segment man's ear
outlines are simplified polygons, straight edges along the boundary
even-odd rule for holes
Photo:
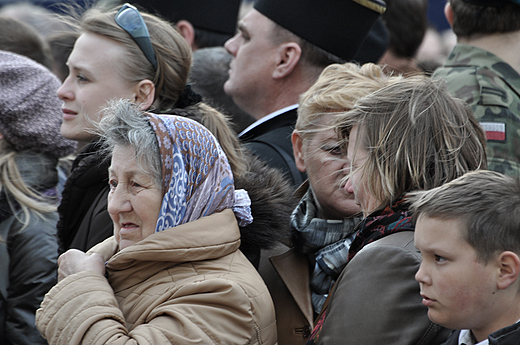
[[[300,172],[305,172],[306,170],[305,163],[303,155],[303,138],[302,138],[300,133],[296,130],[294,130],[291,137],[292,144],[295,161],[297,167]]]
[[[454,15],[453,10],[450,3],[448,1],[445,6],[444,10],[445,16],[447,20],[451,27],[453,27],[453,23]]]
[[[300,60],[301,56],[301,47],[297,43],[293,42],[288,42],[281,44],[278,48],[278,56],[277,65],[273,73],[273,79],[279,79],[284,78],[292,73]]]
[[[192,49],[193,51],[194,46],[195,34],[195,30],[193,26],[189,21],[185,20],[179,20],[176,24],[176,28],[185,39]]]
[[[497,287],[500,289],[505,289],[516,282],[520,273],[520,259],[518,255],[511,251],[504,251],[496,259],[500,269],[500,273],[498,278]]]
[[[138,83],[135,87],[135,96],[134,103],[139,106],[140,109],[144,111],[150,108],[154,102],[155,94],[155,87],[152,81],[148,79],[144,79]]]

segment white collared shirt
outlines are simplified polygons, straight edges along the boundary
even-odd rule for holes
[[[284,113],[297,108],[299,104],[294,104],[287,107],[283,108],[265,116],[260,119],[256,121],[239,133],[239,137],[240,137],[259,125],[277,116]]]
[[[461,345],[486,345],[490,344],[487,338],[481,342],[477,343],[474,342],[474,338],[470,330],[461,330],[459,336],[458,344]]]
[[[474,338],[470,330],[461,330],[459,334],[458,344],[461,345],[489,345],[489,341],[488,338],[478,343],[474,343]],[[520,322],[518,319],[517,323]]]

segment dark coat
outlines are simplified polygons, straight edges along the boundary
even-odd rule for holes
[[[270,166],[281,170],[284,174],[292,183],[295,187],[304,182],[306,178],[306,174],[298,171],[294,160],[291,137],[297,118],[297,110],[293,109],[277,116],[261,124],[240,136],[241,141],[244,142],[246,147],[263,160]]]
[[[386,236],[367,245],[348,263],[338,279],[331,297],[325,320],[316,343],[321,344],[362,344],[367,345],[386,344],[411,345],[442,344],[447,338],[450,331],[431,322],[427,316],[427,309],[422,303],[419,284],[415,281],[414,277],[421,263],[421,256],[413,245],[414,237],[413,231],[403,231]]]
[[[306,343],[314,325],[314,315],[311,298],[310,277],[310,270],[308,259],[301,253],[294,248],[290,249],[281,243],[271,250],[263,251],[259,271],[267,286],[271,294],[275,308],[277,323],[278,345],[302,345]]]
[[[261,250],[269,250],[281,242],[287,242],[290,237],[290,216],[298,200],[294,197],[291,185],[279,170],[271,167],[257,157],[246,151],[244,156],[247,164],[247,172],[242,176],[235,178],[235,189],[245,189],[248,193],[251,200],[251,211],[253,218],[253,222],[246,226],[240,227],[241,237],[241,244],[240,249],[257,269],[259,265]]]
[[[25,228],[22,222],[26,219],[24,213],[17,208],[14,214],[6,208],[7,203],[3,192],[0,199],[2,206],[0,229],[0,344],[8,345],[15,344],[47,344],[35,326],[35,312],[39,307],[44,296],[57,281],[56,271],[57,267],[58,247],[56,235],[57,212],[43,213],[43,218],[37,215],[33,211],[29,211],[30,222]],[[26,154],[18,156],[16,162],[21,175],[27,185],[39,191],[47,190],[56,186],[58,178],[55,159],[47,158],[38,154],[31,156]]]
[[[62,200],[58,210],[60,218],[57,227],[61,254],[72,247],[86,252],[90,248],[113,235],[113,224],[107,210],[107,198],[109,190],[108,181],[108,168],[110,161],[102,159],[99,152],[99,147],[93,144],[88,144],[74,161],[70,175],[65,184],[62,194]]]

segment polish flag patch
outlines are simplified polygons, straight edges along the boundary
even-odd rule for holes
[[[480,122],[481,125],[485,131],[487,140],[498,141],[505,141],[506,139],[506,127],[505,123],[487,122]]]

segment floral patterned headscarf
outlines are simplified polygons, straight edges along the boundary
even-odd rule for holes
[[[148,114],[151,125],[157,137],[160,152],[162,168],[162,183],[163,199],[160,213],[156,227],[157,232],[186,223],[225,209],[234,207],[235,198],[233,176],[227,159],[216,139],[204,126],[190,119],[173,115],[162,115]]]

